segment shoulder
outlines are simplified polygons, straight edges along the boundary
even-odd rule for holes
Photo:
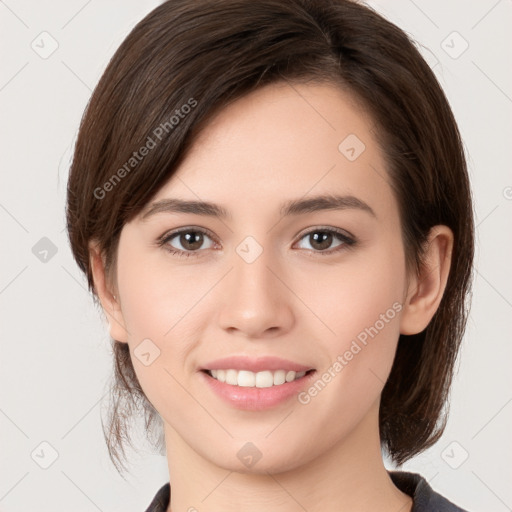
[[[459,507],[433,490],[424,477],[416,473],[405,472],[401,471],[388,471],[393,483],[403,492],[409,495],[413,498],[413,507],[411,512],[470,512]]]

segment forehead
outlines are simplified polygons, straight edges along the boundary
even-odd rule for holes
[[[270,209],[274,203],[303,196],[330,193],[351,194],[371,203],[374,210],[384,210],[396,206],[381,150],[376,140],[373,120],[355,99],[340,88],[331,84],[296,84],[281,82],[263,87],[235,101],[220,111],[198,135],[186,157],[171,178],[153,199],[158,200],[169,196],[227,204],[244,209],[250,204],[262,211]]]

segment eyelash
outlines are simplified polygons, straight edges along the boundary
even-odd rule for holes
[[[157,246],[162,247],[174,256],[183,257],[196,257],[200,256],[201,250],[190,251],[186,251],[175,249],[168,245],[168,242],[183,233],[200,233],[209,237],[216,243],[215,239],[209,231],[201,228],[194,228],[190,227],[162,235],[157,241]],[[333,228],[321,228],[318,227],[305,233],[299,238],[299,241],[308,236],[314,233],[328,233],[334,235],[343,243],[333,249],[324,251],[314,250],[306,250],[322,256],[328,256],[348,249],[352,247],[357,243],[355,238],[352,238],[340,230]]]

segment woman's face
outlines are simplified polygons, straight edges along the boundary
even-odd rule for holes
[[[123,226],[118,249],[117,288],[124,323],[135,370],[145,393],[164,420],[168,451],[175,453],[189,450],[220,467],[240,471],[280,471],[296,468],[332,450],[340,449],[363,432],[377,432],[380,394],[391,368],[400,331],[401,306],[406,294],[406,270],[398,206],[392,192],[381,152],[376,142],[371,119],[342,91],[331,85],[294,85],[282,83],[264,87],[226,107],[204,130],[177,171],[135,220]],[[212,206],[180,208],[170,201],[205,202]],[[315,370],[292,382],[279,383],[296,377],[292,370]],[[204,371],[216,367],[218,381]],[[232,356],[240,359],[213,363]],[[223,376],[233,384],[222,383]],[[326,196],[330,201],[314,200]]]

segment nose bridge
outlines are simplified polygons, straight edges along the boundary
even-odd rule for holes
[[[233,258],[234,272],[231,292],[240,302],[245,308],[252,309],[256,308],[260,310],[262,307],[270,306],[276,297],[276,287],[275,278],[268,268],[276,265],[275,259],[272,254],[272,250],[268,247],[264,247],[252,237],[246,237],[236,248],[236,253]]]
[[[220,314],[221,325],[224,329],[239,330],[250,336],[259,336],[268,331],[287,329],[292,321],[292,315],[285,287],[274,274],[280,265],[270,248],[265,248],[252,237],[247,237],[236,248],[232,261],[233,269],[226,281],[224,300],[222,300],[223,308]]]

